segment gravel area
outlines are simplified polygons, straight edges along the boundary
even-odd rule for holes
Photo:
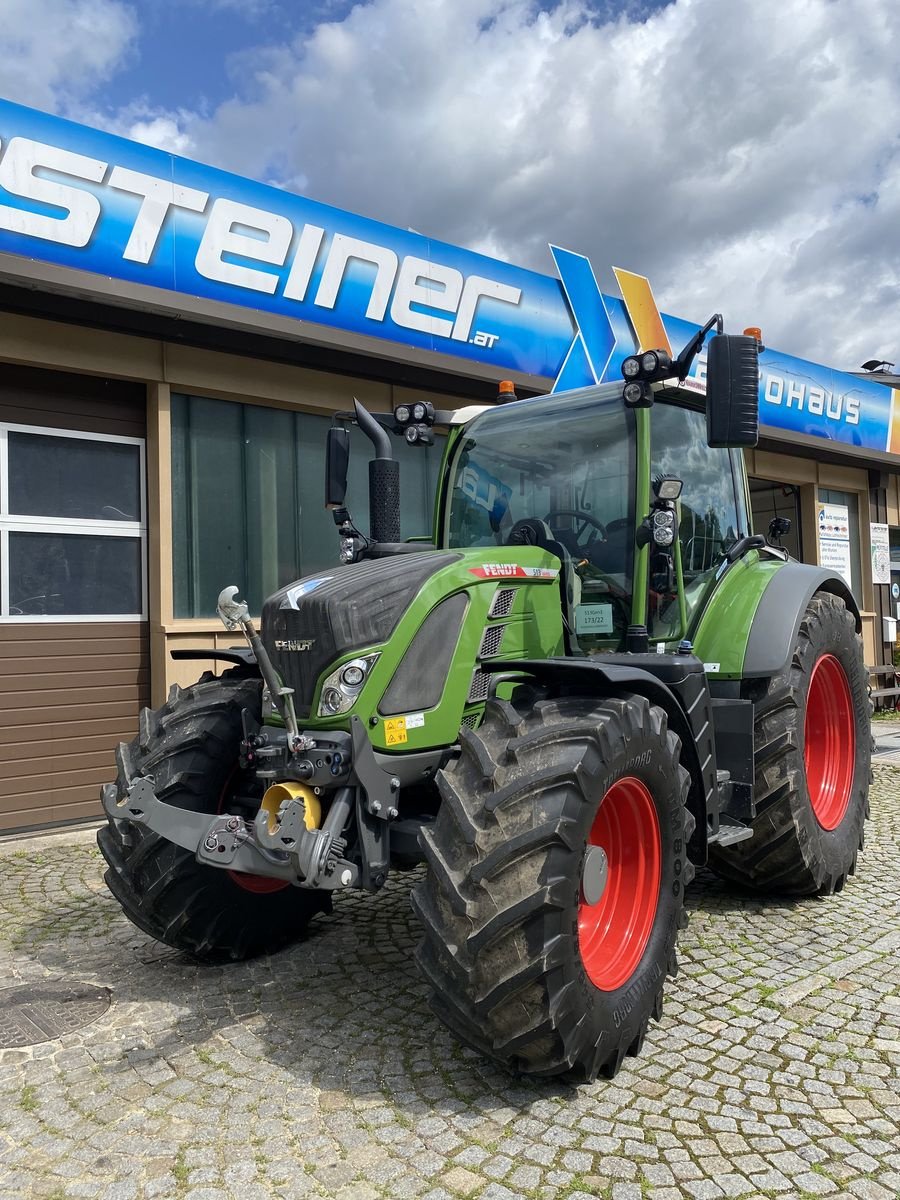
[[[127,922],[102,883],[101,858],[83,834],[0,845],[0,978],[3,988],[56,981],[109,987],[113,1004],[81,1029],[29,1047],[0,1051],[0,1199],[97,1197],[101,1200],[204,1200],[456,1198],[551,1200],[765,1197],[897,1200],[900,1180],[900,771],[883,765],[876,773],[866,851],[842,895],[795,902],[749,898],[704,872],[689,893],[690,925],[681,937],[681,975],[668,988],[664,1019],[614,1080],[581,1087],[512,1078],[457,1045],[431,1015],[411,958],[417,935],[409,904],[410,877],[399,876],[378,898],[343,896],[306,941],[275,957],[224,968],[203,967],[145,937]]]

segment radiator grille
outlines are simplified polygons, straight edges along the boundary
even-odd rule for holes
[[[495,594],[490,607],[488,615],[491,618],[500,618],[508,616],[513,606],[518,588],[501,588]]]
[[[485,629],[481,642],[479,653],[481,659],[494,657],[499,653],[506,627],[505,625],[495,625]]]
[[[463,716],[461,724],[470,729],[474,729],[478,726],[480,718],[478,713],[471,713]]]
[[[473,675],[467,702],[472,703],[480,702],[486,700],[488,695],[490,679],[490,674],[476,669]]]

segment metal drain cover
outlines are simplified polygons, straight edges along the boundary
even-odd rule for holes
[[[8,988],[0,990],[0,1049],[27,1046],[51,1040],[75,1031],[96,1020],[106,1012],[111,1002],[110,989],[87,984],[60,982],[43,982]]]

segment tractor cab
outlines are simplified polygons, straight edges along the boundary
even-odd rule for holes
[[[623,404],[621,384],[606,384],[489,410],[472,420],[450,447],[442,504],[437,515],[437,543],[447,548],[538,546],[561,559],[567,626],[579,653],[624,650],[629,626],[644,623],[642,597],[634,594],[635,568],[643,528],[655,541],[650,554],[646,621],[649,642],[677,643],[687,637],[709,584],[730,549],[750,533],[742,463],[733,449],[709,446],[702,397],[672,388],[656,401],[651,418],[650,459],[651,496],[649,503],[639,504],[637,412]],[[667,513],[675,512],[675,536],[666,544],[662,541],[672,529]]]

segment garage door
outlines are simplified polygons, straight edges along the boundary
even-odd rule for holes
[[[55,824],[99,815],[98,786],[110,778],[113,747],[135,735],[139,708],[147,702],[148,676],[144,389],[111,381],[0,367],[0,709],[0,831]]]

